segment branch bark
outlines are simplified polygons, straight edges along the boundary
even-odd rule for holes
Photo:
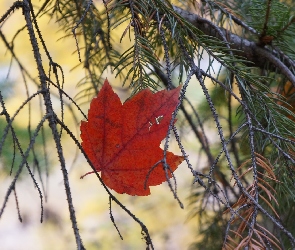
[[[249,66],[256,67],[263,69],[265,68],[266,63],[268,63],[271,70],[279,70],[284,76],[288,78],[295,88],[295,76],[291,70],[295,68],[295,62],[286,55],[279,51],[275,50],[271,50],[266,47],[263,47],[257,43],[244,38],[233,33],[223,28],[216,25],[212,22],[195,14],[182,9],[181,7],[173,6],[174,11],[183,18],[190,23],[200,30],[205,34],[216,38],[224,42],[224,37],[226,37],[228,43],[234,55],[245,58],[249,61]],[[283,57],[284,59],[284,63],[278,58]]]
[[[43,97],[46,108],[47,119],[52,132],[61,166],[64,182],[70,216],[78,250],[85,250],[85,246],[84,248],[81,237],[79,233],[75,211],[72,198],[68,175],[61,142],[57,127],[56,120],[56,116],[53,108],[49,90],[47,86],[47,77],[44,71],[41,56],[38,45],[37,40],[32,23],[31,17],[31,13],[30,4],[28,0],[23,0],[23,14],[25,18],[26,24],[28,30],[29,36],[33,50],[34,56],[37,66],[40,82],[40,86],[43,91]]]

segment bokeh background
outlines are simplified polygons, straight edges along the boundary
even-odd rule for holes
[[[19,221],[15,197],[11,195],[0,220],[0,250],[76,249],[75,240],[71,225],[61,171],[58,162],[54,145],[48,127],[45,131],[47,142],[48,169],[41,169],[45,164],[45,159],[40,160],[41,171],[32,168],[46,199],[44,203],[44,221],[40,224],[40,201],[38,193],[25,168],[22,173],[21,178],[17,181],[16,190],[22,223]],[[91,170],[83,156],[77,150],[77,146],[64,134],[63,142],[73,199],[80,231],[86,249],[145,249],[145,243],[139,225],[115,204],[112,205],[112,211],[116,224],[125,240],[121,240],[110,218],[108,196],[95,175],[89,175],[81,181],[80,176]],[[193,208],[190,204],[191,186],[193,180],[190,171],[186,165],[182,164],[175,172],[178,186],[178,195],[184,205],[184,209],[180,208],[169,189],[167,183],[151,188],[151,195],[146,197],[136,197],[115,194],[118,199],[147,226],[156,249],[187,249],[191,243],[197,240],[197,218],[190,216]],[[0,42],[0,87],[5,95],[5,102],[9,113],[13,115],[17,108],[27,99],[27,90],[31,94],[37,91],[37,87],[33,81],[38,81],[36,67],[27,30],[18,31],[24,27],[25,23],[21,10],[15,10],[0,27],[2,33],[9,43],[13,40],[13,46],[20,63],[28,68],[31,79],[26,75],[25,81],[19,65],[7,49],[2,40]],[[80,90],[77,84],[85,75],[84,69],[79,63],[74,37],[66,37],[54,19],[45,14],[38,18],[38,23],[48,50],[54,61],[62,67],[65,81],[64,89],[73,99]],[[15,168],[10,176],[11,161],[13,154],[13,146],[8,138],[7,144],[0,158],[0,203],[2,207],[7,190],[14,176]],[[194,167],[198,161],[200,169],[206,165],[199,159],[197,161],[199,146],[195,141],[190,141],[189,132],[183,125],[180,129],[184,146]],[[29,107],[27,104],[16,117],[14,124],[24,147],[28,142],[28,121]],[[65,108],[65,122],[79,139],[79,124],[83,117],[75,110],[75,115],[79,121],[73,120],[73,114]],[[124,102],[130,92],[125,85],[124,89],[119,79],[115,79],[111,72],[104,73]],[[39,98],[34,98],[31,103],[31,127],[36,126],[41,119],[42,109]],[[187,94],[193,104],[197,104],[202,102],[201,92],[198,86],[192,82]],[[0,5],[0,17],[4,14],[13,2],[8,0],[1,0]],[[90,101],[79,104],[86,114]],[[0,117],[0,134],[4,132],[4,117]],[[179,154],[176,143],[172,143],[169,150]],[[48,73],[49,64],[42,50],[45,69]],[[58,110],[60,106],[57,93],[53,105]],[[43,4],[37,0],[33,2],[37,9]],[[121,43],[123,49],[130,45],[126,41]],[[96,5],[101,5],[102,1],[96,1]],[[215,141],[214,137],[208,139]]]

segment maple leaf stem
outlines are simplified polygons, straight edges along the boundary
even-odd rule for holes
[[[90,174],[97,173],[94,171],[90,171],[92,172],[88,172],[80,177],[80,179],[82,179],[86,176]]]

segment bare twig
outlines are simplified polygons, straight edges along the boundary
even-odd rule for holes
[[[50,94],[48,90],[46,81],[47,77],[44,71],[41,56],[32,23],[30,12],[31,12],[30,5],[28,0],[24,0],[23,13],[24,14],[29,34],[32,47],[33,48],[34,56],[37,66],[40,81],[43,92],[43,97],[46,108],[47,117],[57,149],[57,151],[61,166],[63,175],[65,190],[66,190],[67,200],[69,208],[70,216],[78,250],[83,250],[85,249],[83,245],[82,240],[80,236],[78,227],[74,208],[72,198],[65,161],[64,157],[61,143],[57,128],[55,119],[56,119],[54,111],[52,105]]]

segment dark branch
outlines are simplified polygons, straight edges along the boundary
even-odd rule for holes
[[[264,70],[266,63],[266,58],[269,63],[270,70],[277,70],[277,69],[291,81],[295,88],[295,77],[290,68],[293,68],[295,62],[290,59],[282,61],[277,57],[281,56],[281,52],[275,50],[271,50],[266,47],[262,47],[260,45],[253,41],[248,40],[242,37],[232,33],[224,28],[216,26],[215,24],[211,22],[206,19],[199,16],[197,14],[191,13],[176,6],[173,6],[175,12],[180,15],[184,19],[192,24],[206,35],[214,37],[224,42],[224,37],[226,37],[233,54],[240,57],[246,58],[249,63],[249,66],[258,67]],[[288,58],[286,55],[283,56]]]

